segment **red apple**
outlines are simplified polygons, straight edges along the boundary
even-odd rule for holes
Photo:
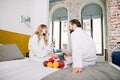
[[[53,58],[49,58],[49,60],[48,61],[53,63],[54,61],[54,59]]]
[[[59,68],[64,68],[65,65],[64,60],[60,60],[56,61],[59,62]]]
[[[47,66],[48,61],[44,61],[43,64],[46,68]]]

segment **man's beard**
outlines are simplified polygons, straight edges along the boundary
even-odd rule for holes
[[[71,33],[75,30],[70,30],[70,34]]]

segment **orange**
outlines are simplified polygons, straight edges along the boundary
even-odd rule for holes
[[[52,62],[48,62],[47,65],[47,67],[52,68],[52,64],[54,64]]]
[[[59,62],[55,62],[57,61],[53,62],[52,67],[54,68],[58,68],[59,66]]]

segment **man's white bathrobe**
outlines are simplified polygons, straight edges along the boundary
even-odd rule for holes
[[[96,49],[95,44],[91,36],[90,36],[80,28],[76,28],[71,34],[71,44],[72,56],[72,60],[73,64],[72,67],[82,67],[91,65],[95,64],[96,60]]]

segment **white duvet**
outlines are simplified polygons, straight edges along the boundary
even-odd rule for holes
[[[41,60],[42,61],[38,60],[40,61],[34,59],[34,62],[32,59],[32,61],[28,59],[23,59],[19,60],[15,60],[11,61],[0,62],[0,80],[39,80],[48,75],[49,74],[50,74],[60,69],[54,68],[48,68],[43,66],[43,61]],[[118,69],[120,70],[120,67],[118,67],[115,65],[111,63],[109,63]]]
[[[22,59],[20,60],[16,60],[10,61],[0,62],[0,80],[39,80],[49,74],[58,70],[60,69],[54,68],[48,68],[43,66],[42,61],[31,61],[28,59]]]

